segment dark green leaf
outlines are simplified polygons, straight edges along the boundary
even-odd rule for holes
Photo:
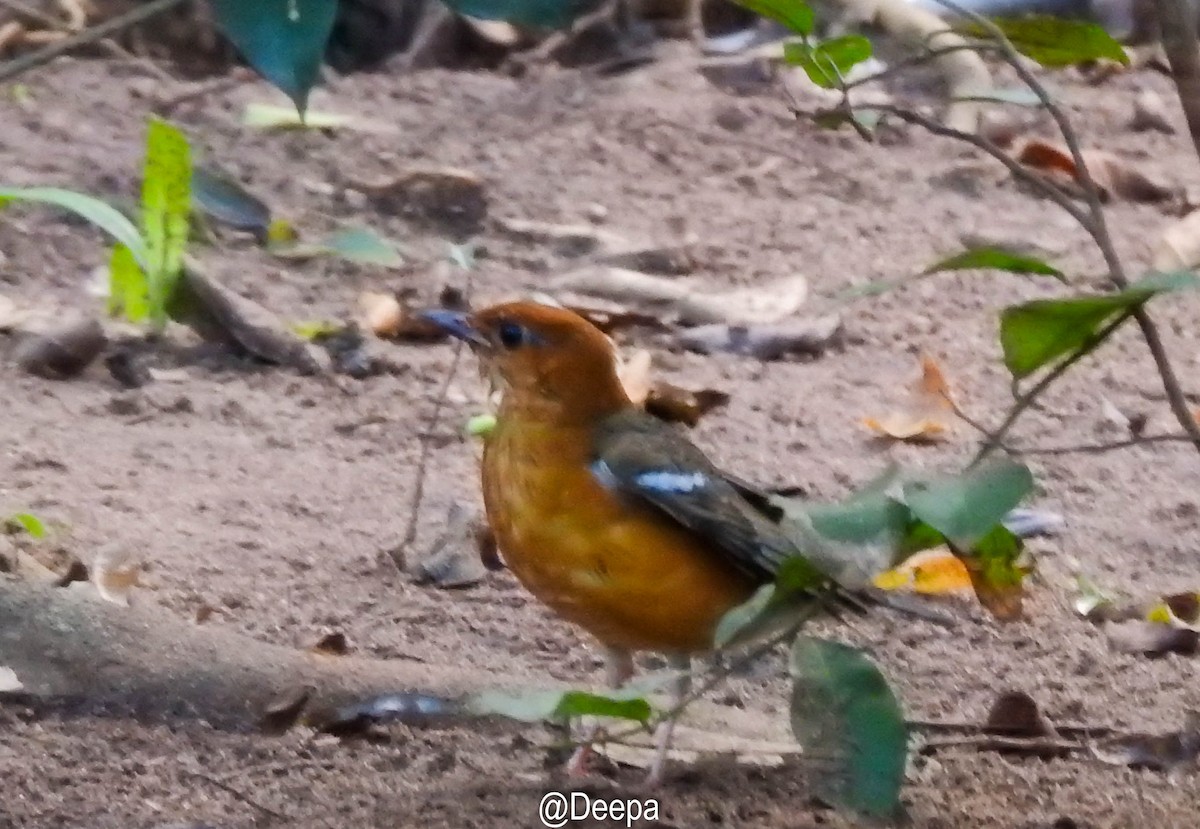
[[[944,271],[975,269],[999,270],[1019,274],[1031,274],[1052,276],[1065,282],[1063,272],[1036,258],[995,247],[983,247],[967,250],[942,260],[924,270],[921,274],[926,275]]]
[[[774,583],[761,586],[748,600],[726,612],[719,622],[714,637],[714,646],[719,649],[746,642],[792,625],[799,625],[808,619],[816,608],[811,591],[817,590],[828,583],[828,578],[799,555],[783,561]]]
[[[4,523],[6,527],[22,529],[32,537],[36,539],[43,539],[46,535],[46,529],[44,523],[37,517],[30,513],[25,512],[12,515],[5,519]]]
[[[320,67],[337,12],[338,3],[325,0],[213,0],[212,4],[219,26],[251,65],[267,80],[288,95],[302,114],[305,110],[309,93],[317,80]]]
[[[181,131],[164,121],[152,117],[148,126],[142,188],[142,234],[146,244],[148,265],[146,269],[150,318],[155,325],[161,327],[167,321],[165,307],[179,277],[188,239],[191,208],[191,187],[192,171],[189,144]]]
[[[487,691],[476,694],[466,700],[467,709],[477,714],[496,715],[527,722],[557,721],[580,716],[599,716],[645,722],[650,718],[652,711],[648,702],[642,697],[617,693],[602,695],[579,691],[553,691],[532,690],[516,693]]]
[[[109,294],[107,306],[108,313],[113,316],[122,315],[132,322],[141,322],[148,317],[150,310],[148,281],[145,273],[135,260],[130,250],[125,245],[117,243],[113,248],[109,262]]]
[[[853,66],[869,58],[872,53],[871,44],[866,38],[856,35],[848,35],[824,41],[814,47],[806,42],[784,44],[784,58],[786,62],[802,67],[813,82],[824,88],[837,88]]]
[[[914,516],[927,524],[958,546],[967,548],[993,530],[1033,489],[1033,477],[1027,466],[1009,459],[1001,459],[982,464],[962,474],[907,482],[903,488],[903,496]]]
[[[1085,21],[1064,19],[1043,15],[994,19],[993,21],[1018,51],[1047,67],[1062,67],[1099,59],[1108,59],[1127,65],[1128,57],[1120,44],[1099,24]],[[989,39],[990,35],[982,25],[967,22],[961,30],[974,37]]]
[[[1016,379],[1020,379],[1061,358],[1065,359],[1093,349],[1104,339],[1100,336],[1104,329],[1158,293],[1200,288],[1200,277],[1190,272],[1153,274],[1119,293],[1054,300],[1038,300],[1007,308],[1002,312],[1000,338],[1006,365]]]
[[[810,6],[803,0],[734,0],[740,5],[759,15],[774,20],[796,34],[806,37],[812,33],[814,25],[814,15]]]
[[[395,244],[367,228],[348,228],[334,234],[324,243],[332,253],[346,260],[389,267],[397,267],[403,265],[404,259]]]
[[[0,188],[0,207],[11,201],[18,200],[44,203],[70,210],[110,235],[118,242],[126,246],[141,265],[146,263],[146,248],[139,230],[125,215],[108,203],[88,195],[60,188],[46,187]]]
[[[459,14],[482,19],[501,20],[519,26],[535,28],[562,29],[569,26],[582,15],[595,9],[599,4],[597,0],[443,0],[447,5]]]
[[[793,646],[790,661],[793,685],[790,713],[793,733],[815,768],[816,793],[835,804],[878,819],[898,818],[902,810],[899,796],[906,768],[908,732],[902,711],[884,676],[863,652],[842,644],[799,636]]]
[[[220,171],[200,166],[193,169],[191,185],[193,201],[203,213],[229,226],[254,233],[259,239],[264,239],[272,220],[270,208],[261,200],[244,188],[240,182]]]

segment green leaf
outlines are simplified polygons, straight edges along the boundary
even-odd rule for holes
[[[908,733],[902,710],[884,676],[864,652],[842,644],[799,636],[792,647],[790,662],[793,686],[790,710],[792,731],[815,768],[815,788],[818,794],[834,804],[878,819],[898,818],[903,810],[899,798],[906,768]]]
[[[470,436],[485,439],[495,430],[497,423],[496,415],[489,413],[472,416],[468,421],[466,427],[466,433]]]
[[[466,709],[476,714],[497,715],[526,722],[549,721],[561,721],[578,716],[597,716],[645,722],[650,718],[652,711],[650,704],[643,697],[619,692],[603,695],[579,691],[553,691],[531,690],[517,693],[486,691],[475,694],[466,700]]]
[[[1033,475],[1024,464],[1008,459],[1000,459],[983,464],[958,475],[911,481],[902,486],[903,497],[913,515],[962,548],[968,548],[990,533],[1033,489]]]
[[[338,3],[325,0],[213,0],[212,4],[219,26],[251,65],[268,81],[287,94],[301,114],[305,111],[310,91],[317,81],[321,64],[337,13]]]
[[[1200,288],[1200,277],[1191,272],[1154,273],[1119,293],[1054,300],[1038,300],[1007,308],[1001,314],[1000,338],[1006,365],[1015,379],[1020,379],[1053,362],[1087,352],[1098,346],[1108,334],[1101,336],[1103,330],[1159,293]]]
[[[923,271],[922,276],[945,271],[976,269],[984,269],[999,270],[1017,274],[1031,274],[1052,276],[1064,282],[1066,278],[1062,272],[1039,259],[996,247],[982,247],[964,251],[942,260],[930,266]]]
[[[798,555],[782,562],[774,583],[760,586],[748,600],[726,612],[719,622],[714,635],[714,646],[719,649],[738,645],[792,625],[798,625],[810,618],[817,606],[812,593],[828,584],[829,579],[805,559]]]
[[[805,42],[784,44],[784,59],[787,63],[802,67],[811,80],[819,86],[830,89],[839,87],[849,70],[855,65],[869,58],[873,52],[870,41],[860,35],[846,35],[821,42],[814,47]]]
[[[336,233],[323,243],[332,253],[346,260],[392,268],[404,265],[404,260],[396,245],[368,228],[347,228]]]
[[[487,20],[501,20],[519,26],[535,28],[562,29],[567,27],[584,14],[594,9],[596,4],[591,0],[444,0],[445,4],[459,14]]]
[[[735,0],[736,3],[759,15],[776,21],[796,34],[806,37],[812,33],[814,26],[814,12],[805,0]]]
[[[1001,18],[991,21],[999,28],[1018,51],[1047,67],[1063,67],[1094,60],[1109,59],[1128,66],[1128,57],[1121,45],[1099,24],[1077,20],[1071,20],[1043,15],[1032,15],[1020,17]],[[967,23],[960,30],[973,37],[990,40],[990,35],[984,27],[976,23]]]
[[[145,273],[138,264],[129,248],[122,244],[115,244],[109,260],[109,295],[107,303],[107,310],[110,315],[115,316],[122,314],[129,320],[136,323],[146,319],[150,311],[148,281]]]
[[[65,189],[50,187],[30,187],[26,188],[0,188],[0,208],[11,201],[24,201],[48,204],[63,208],[75,213],[111,236],[118,242],[127,247],[138,262],[144,266],[147,260],[145,244],[138,229],[125,215],[108,203],[91,196]]]
[[[333,320],[307,320],[290,323],[289,327],[301,338],[310,342],[325,338],[339,333],[346,329],[346,324],[342,322]]]
[[[188,141],[179,129],[157,118],[152,118],[148,125],[142,189],[142,232],[146,242],[148,265],[146,269],[148,284],[150,320],[159,328],[167,322],[166,306],[178,280],[189,235],[192,169]]]
[[[236,229],[252,232],[260,239],[265,239],[272,220],[271,210],[268,205],[248,191],[240,182],[219,170],[198,166],[192,170],[191,190],[194,203],[205,214]]]
[[[33,538],[38,539],[45,538],[47,532],[44,523],[37,517],[30,513],[25,512],[12,515],[5,519],[4,523],[6,528],[15,529],[22,529]]]

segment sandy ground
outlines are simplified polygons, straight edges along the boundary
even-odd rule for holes
[[[363,114],[395,126],[394,133],[262,133],[239,125],[244,103],[275,98],[256,83],[202,99],[176,115],[204,157],[221,163],[312,236],[345,220],[369,224],[404,242],[421,265],[404,274],[326,261],[284,263],[241,241],[204,255],[216,274],[289,320],[349,315],[361,290],[407,288],[426,299],[466,279],[436,264],[446,246],[438,227],[371,209],[345,185],[419,163],[463,167],[486,178],[490,216],[577,223],[603,206],[609,229],[635,237],[673,239],[680,223],[698,236],[696,285],[737,287],[802,272],[817,296],[922,269],[973,233],[1038,242],[1082,282],[1101,268],[1097,253],[1056,207],[1033,197],[972,151],[905,129],[876,145],[798,125],[770,90],[738,96],[705,80],[679,47],[658,63],[615,78],[553,71],[526,80],[446,71],[344,78],[315,96],[313,107]],[[596,681],[600,654],[585,637],[549,616],[505,572],[453,593],[414,585],[380,554],[405,533],[421,431],[451,359],[446,346],[385,346],[396,373],[349,384],[349,395],[290,373],[210,358],[182,362],[186,380],[122,392],[99,366],[77,380],[52,384],[0,366],[0,513],[28,510],[70,528],[62,543],[83,559],[107,543],[140,553],[158,586],[137,596],[185,619],[210,604],[219,623],[279,644],[309,644],[327,630],[342,630],[361,654],[460,663],[521,676]],[[0,827],[537,826],[536,803],[553,782],[544,755],[517,740],[458,729],[392,732],[375,742],[222,733],[197,722],[150,726],[124,720],[79,718],[0,703]],[[826,632],[872,649],[915,719],[978,720],[1000,688],[1029,691],[1054,720],[1154,731],[1172,729],[1200,702],[1193,662],[1179,656],[1153,661],[1109,653],[1102,633],[1072,614],[1064,581],[1076,562],[1100,584],[1140,594],[1198,588],[1200,463],[1182,444],[1034,460],[1038,506],[1064,513],[1069,530],[1036,546],[1045,580],[1032,585],[1028,620],[1002,626],[975,611],[953,632],[889,616]],[[997,310],[1013,301],[1062,291],[1048,280],[971,273],[938,277],[849,307],[842,344],[817,360],[776,362],[655,352],[669,379],[730,391],[732,404],[702,421],[694,436],[719,462],[767,484],[800,486],[815,497],[837,498],[892,460],[929,467],[960,463],[974,447],[969,431],[935,447],[887,446],[870,439],[859,420],[897,404],[923,350],[937,356],[969,412],[995,423],[1010,398],[996,338]],[[1008,758],[967,748],[916,761],[904,795],[917,827],[1193,827],[1200,781],[1085,762]],[[0,167],[10,184],[50,183],[133,198],[148,96],[157,84],[126,64],[63,62],[25,77],[33,109],[0,96]],[[813,803],[795,767],[760,772],[718,764],[680,771],[659,794],[663,827],[852,825]],[[1129,330],[1070,377],[1017,431],[1026,446],[1105,439],[1100,397],[1166,431],[1172,423],[1145,348]],[[0,215],[0,292],[23,304],[93,308],[83,286],[105,255],[98,232],[50,211],[9,209]],[[1149,87],[1172,100],[1164,78],[1141,72],[1093,88],[1061,75],[1052,79],[1091,143],[1182,184],[1200,184],[1200,171],[1187,138],[1129,130],[1134,93]],[[475,448],[459,431],[482,397],[473,369],[464,365],[452,383],[420,515],[420,546],[434,537],[452,500],[477,498]],[[534,289],[570,263],[546,248],[509,238],[488,223],[470,289],[476,303]],[[1118,247],[1134,272],[1144,269],[1167,214],[1161,206],[1114,203],[1109,213]],[[1197,394],[1199,300],[1186,296],[1155,309],[1188,391]],[[784,667],[778,656],[715,697],[774,718],[787,737]]]

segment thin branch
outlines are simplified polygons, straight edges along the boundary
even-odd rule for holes
[[[243,792],[226,782],[209,774],[185,768],[184,773],[190,776],[203,781],[225,792],[239,801],[275,820],[290,824],[294,818],[262,804]]]
[[[455,341],[452,359],[435,399],[434,407],[424,426],[420,440],[421,448],[416,469],[413,498],[411,503],[408,523],[404,535],[398,544],[387,552],[399,571],[404,571],[404,566],[406,552],[416,539],[419,514],[423,498],[428,465],[433,449],[432,435],[437,427],[444,407],[451,382],[456,374],[463,353],[463,342]]]
[[[960,43],[935,49],[929,48],[915,55],[908,56],[889,65],[875,73],[844,83],[842,87],[844,91],[882,80],[906,70],[924,65],[946,55],[962,51],[971,51],[977,54],[993,51],[995,47],[971,43]],[[943,30],[931,34],[926,40],[941,34],[952,30]]]
[[[1197,33],[1197,5],[1189,0],[1157,0],[1156,7],[1161,33],[1161,40],[1196,150],[1200,155],[1200,40]]]
[[[1021,456],[1048,456],[1068,454],[1100,454],[1121,449],[1144,445],[1180,442],[1192,443],[1191,435],[1180,433],[1178,434],[1164,434],[1137,436],[1105,443],[1091,443],[1046,447],[1005,447],[1010,453]]]
[[[0,64],[0,82],[4,82],[29,70],[46,63],[82,45],[101,41],[125,29],[129,28],[182,4],[186,0],[154,0],[143,5],[137,5],[129,11],[75,34],[49,44],[43,48],[4,63]]]
[[[971,468],[976,466],[995,450],[1001,446],[1004,438],[1019,418],[1036,400],[1044,391],[1075,364],[1090,353],[1130,317],[1131,313],[1127,311],[1119,315],[1114,321],[1091,336],[1073,353],[1054,366],[1033,386],[1018,398],[1000,425],[984,443],[970,463]]]

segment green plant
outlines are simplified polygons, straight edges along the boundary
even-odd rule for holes
[[[168,319],[167,307],[180,275],[190,227],[192,169],[188,141],[179,129],[160,119],[152,118],[148,124],[139,220],[138,226],[109,203],[92,196],[61,188],[0,188],[0,206],[12,201],[24,201],[54,205],[76,213],[113,237],[115,242],[109,261],[109,314],[122,314],[133,323],[149,320],[154,330],[162,330]]]

